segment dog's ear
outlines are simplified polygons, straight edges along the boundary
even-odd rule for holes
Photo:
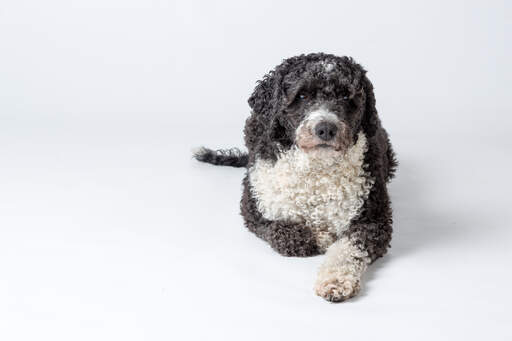
[[[376,107],[376,103],[372,84],[366,76],[363,76],[362,83],[362,89],[366,95],[366,99],[364,112],[362,120],[362,127],[365,134],[368,138],[373,137],[376,133],[380,126],[380,121],[378,117]]]
[[[248,100],[248,103],[253,111],[257,114],[262,114],[269,117],[274,110],[276,106],[281,90],[280,86],[282,77],[279,72],[275,71],[270,71],[262,80],[258,81],[257,85],[254,90],[252,94]]]

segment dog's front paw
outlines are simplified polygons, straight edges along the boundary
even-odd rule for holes
[[[315,291],[318,296],[322,297],[328,301],[333,302],[341,302],[354,296],[358,294],[360,289],[360,280],[351,276],[336,276],[336,274],[332,274],[323,278],[318,278],[317,282],[315,286]]]

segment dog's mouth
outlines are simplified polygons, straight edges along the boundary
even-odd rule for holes
[[[321,144],[319,144],[313,147],[315,148],[328,149],[326,148],[335,149],[335,147],[331,145],[323,143]]]
[[[308,153],[311,152],[319,151],[334,152],[339,152],[343,149],[339,146],[336,146],[332,144],[322,143],[318,143],[320,144],[308,145],[298,144],[298,147],[303,150],[303,151]]]

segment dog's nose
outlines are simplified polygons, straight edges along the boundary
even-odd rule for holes
[[[336,135],[337,131],[337,127],[334,123],[325,121],[322,121],[315,126],[315,133],[321,140],[325,141],[329,141],[333,139]]]

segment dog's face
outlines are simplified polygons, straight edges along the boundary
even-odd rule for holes
[[[299,74],[291,73],[284,77],[285,91],[281,105],[282,109],[274,125],[281,125],[280,121],[286,120],[290,122],[287,126],[292,129],[289,133],[297,146],[305,151],[310,151],[320,148],[326,148],[338,151],[344,151],[352,144],[357,133],[356,129],[360,126],[364,110],[365,98],[364,91],[346,72],[341,65],[337,65],[336,61],[322,60],[322,61],[307,63],[304,71]]]
[[[359,132],[363,129],[371,130],[369,126],[374,115],[374,103],[368,103],[368,99],[373,100],[373,93],[368,96],[367,92],[372,90],[365,76],[365,71],[350,58],[319,54],[315,54],[287,59],[265,78],[258,86],[249,100],[250,105],[256,113],[262,115],[270,142],[276,144],[280,151],[296,146],[306,152],[322,151],[343,152],[355,143]]]

